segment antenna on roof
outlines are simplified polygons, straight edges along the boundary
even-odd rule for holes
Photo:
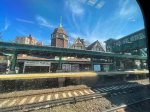
[[[59,27],[62,27],[62,15],[60,18],[60,22]]]

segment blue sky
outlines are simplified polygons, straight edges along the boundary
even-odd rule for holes
[[[117,39],[134,32],[144,28],[144,23],[142,14],[140,9],[136,1],[137,0],[1,0],[0,7],[0,32],[2,32],[2,36],[3,41],[10,41],[15,40],[16,36],[26,36],[30,34],[34,37],[39,41],[44,41],[46,45],[50,44],[50,38],[51,34],[56,27],[58,27],[60,20],[61,15],[62,17],[62,24],[69,37],[70,45],[74,40],[74,38],[79,37],[84,39],[90,42],[90,43],[98,40],[102,42],[110,38],[114,38]]]

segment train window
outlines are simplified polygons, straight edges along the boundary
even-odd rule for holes
[[[118,112],[138,112],[142,111],[149,112],[150,98],[148,72],[147,43],[146,41],[147,37],[142,12],[136,0],[37,0],[1,0],[0,7],[0,79],[0,111],[4,112],[9,111],[14,111],[59,112],[104,112],[102,111],[109,112],[113,111]]]

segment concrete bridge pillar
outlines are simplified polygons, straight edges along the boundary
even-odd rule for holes
[[[58,83],[59,87],[63,87],[65,82],[65,78],[61,77],[63,78],[58,78]]]

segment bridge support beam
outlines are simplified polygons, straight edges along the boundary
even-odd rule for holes
[[[14,52],[12,61],[11,66],[11,71],[15,71],[16,64],[17,60],[17,54],[18,56],[17,52]]]

